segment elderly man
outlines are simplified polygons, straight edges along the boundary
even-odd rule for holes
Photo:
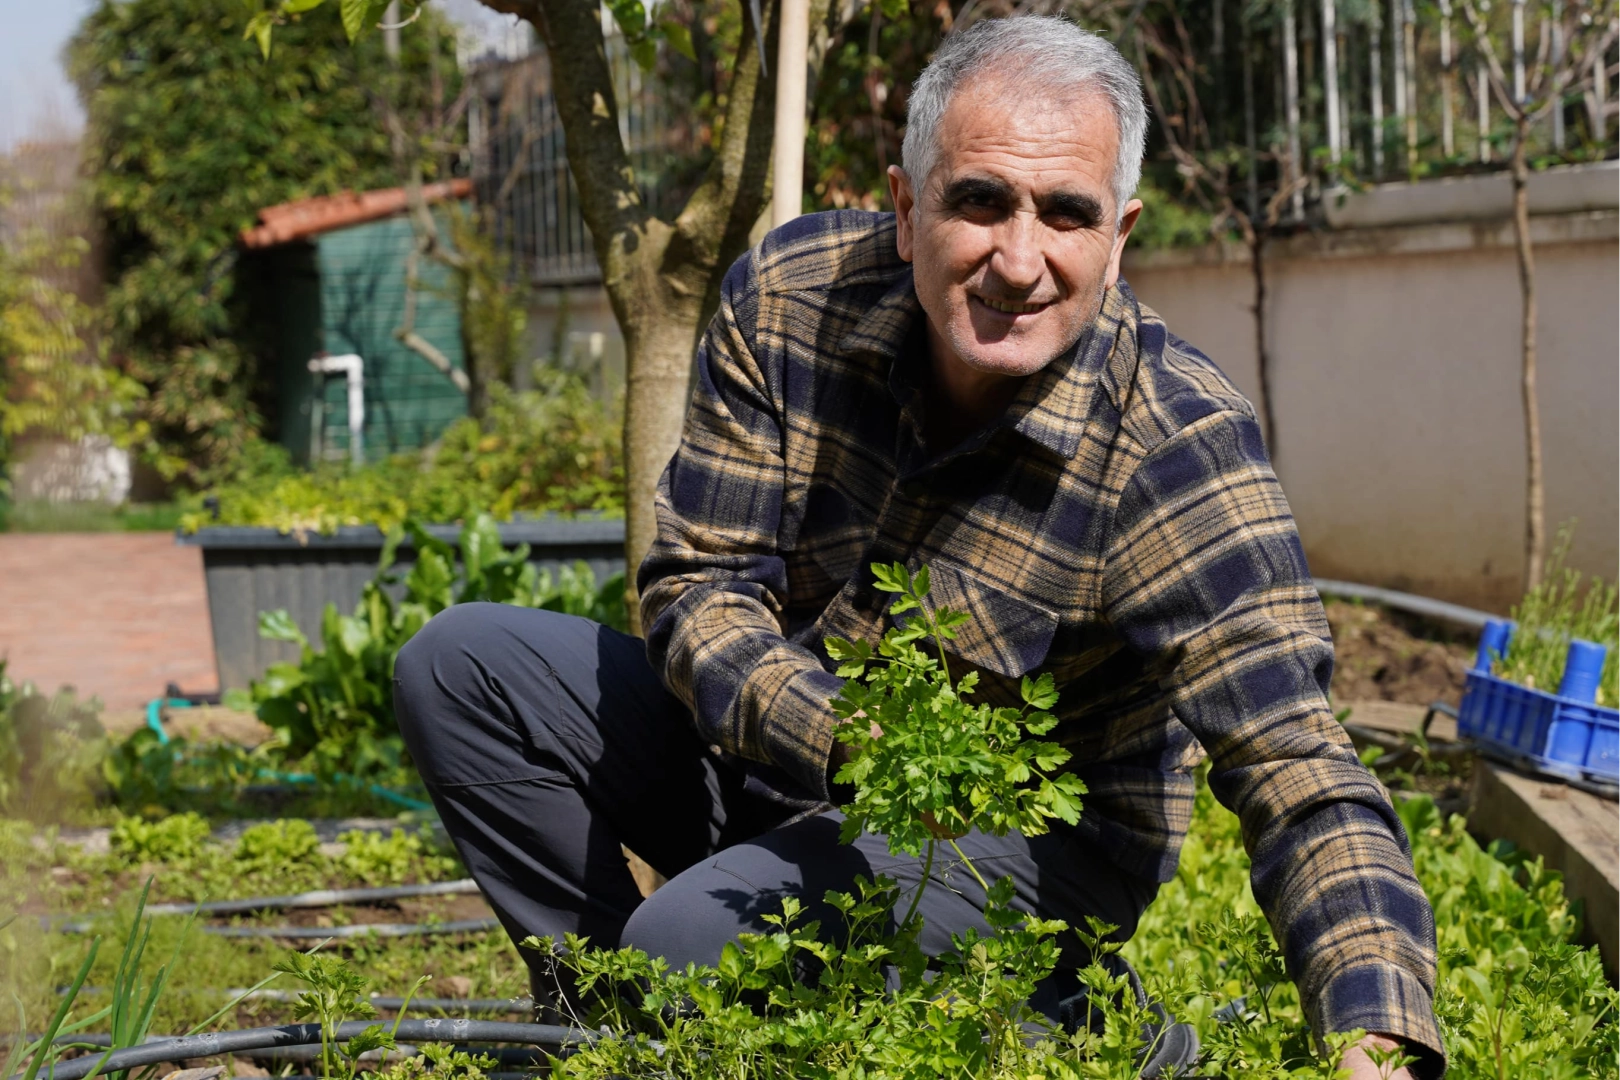
[[[881,836],[839,846],[832,777],[842,760],[829,701],[840,685],[820,644],[825,636],[876,639],[887,618],[868,565],[896,561],[931,567],[935,600],[973,616],[954,646],[990,701],[1015,700],[1021,676],[1050,670],[1061,688],[1059,737],[1089,789],[1081,824],[1039,838],[967,836],[961,846],[990,877],[1011,876],[1027,909],[1077,925],[1094,915],[1130,934],[1160,885],[1174,875],[1193,800],[1192,766],[1207,751],[1213,793],[1240,816],[1254,883],[1316,1031],[1374,1031],[1349,1060],[1356,1078],[1380,1075],[1362,1047],[1403,1045],[1425,1077],[1444,1068],[1431,1002],[1436,968],[1432,912],[1414,876],[1406,837],[1382,787],[1361,765],[1326,702],[1333,657],[1327,624],[1250,405],[1206,357],[1171,334],[1119,279],[1120,253],[1135,222],[1146,116],[1136,73],[1107,42],[1056,18],[985,21],[948,39],[913,89],[901,167],[889,170],[895,215],[843,212],[807,216],[773,232],[732,268],[696,359],[696,385],[680,448],[660,481],[658,540],[639,571],[646,644],[577,618],[481,604],[439,614],[399,656],[399,722],[451,836],[512,937],[569,932],[703,963],[790,893],[811,903],[862,873],[918,882],[919,860],[889,857]],[[944,864],[952,887],[926,890],[927,949],[981,920],[982,893]],[[624,844],[671,880],[644,902],[620,852]]]

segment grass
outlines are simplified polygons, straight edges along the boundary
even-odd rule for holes
[[[67,983],[91,949],[90,935],[59,933],[42,927],[39,914],[97,915],[104,942],[122,941],[131,929],[142,881],[151,878],[150,902],[223,899],[307,889],[454,879],[466,875],[458,860],[440,844],[403,830],[388,837],[347,836],[347,850],[331,855],[315,845],[309,823],[295,818],[270,824],[230,844],[200,838],[208,823],[194,816],[177,815],[154,824],[126,818],[115,827],[113,851],[94,855],[24,822],[0,820],[0,911],[22,911],[22,916],[0,931],[0,1000],[15,994],[37,1027],[57,1005],[57,988]],[[527,992],[527,971],[504,932],[339,940],[325,950],[346,957],[379,993],[404,992],[422,975],[462,976],[459,996],[508,999]],[[147,955],[166,958],[178,947],[185,959],[173,969],[153,1014],[151,1031],[163,1033],[183,1031],[227,1002],[224,990],[253,986],[292,950],[270,939],[228,939],[187,928],[184,916],[153,917]],[[292,1003],[254,1000],[241,1003],[217,1022],[221,1030],[293,1021]],[[116,973],[119,950],[103,945],[90,968],[81,1013],[104,1005]],[[294,912],[272,912],[236,919],[236,923],[283,924],[297,920]],[[354,920],[356,911],[337,907],[322,912],[335,926]],[[15,1028],[16,1007],[0,1011],[0,1035]],[[392,921],[418,921],[424,917],[416,910],[389,916]],[[271,985],[298,990],[289,979]]]
[[[1605,645],[1607,654],[1596,697],[1597,704],[1613,708],[1620,700],[1620,602],[1615,583],[1587,577],[1564,565],[1574,536],[1571,525],[1560,528],[1541,585],[1527,593],[1511,614],[1517,624],[1505,654],[1493,668],[1497,675],[1533,689],[1556,693],[1561,683],[1570,642],[1577,639]]]
[[[123,821],[112,851],[91,855],[23,822],[0,822],[0,911],[23,910],[23,916],[0,930],[0,1000],[15,994],[36,1030],[48,1019],[92,947],[87,935],[61,934],[40,927],[39,912],[104,913],[103,944],[84,978],[88,991],[69,1019],[106,1005],[124,939],[132,926],[141,879],[152,877],[151,900],[239,897],[265,891],[460,877],[465,871],[441,846],[391,837],[351,844],[338,855],[311,845],[307,822],[289,821],[261,830],[252,842],[221,843],[204,837],[207,821],[177,814],[159,822]],[[1492,988],[1518,976],[1502,965],[1518,950],[1558,960],[1563,969],[1579,971],[1596,964],[1595,950],[1570,950],[1579,921],[1556,875],[1502,847],[1484,851],[1464,831],[1460,817],[1446,821],[1420,799],[1406,813],[1420,878],[1435,904],[1440,937],[1442,1010],[1457,1038],[1453,1076],[1491,1076],[1493,1046],[1487,1033],[1469,1042],[1468,1025],[1496,1011],[1523,1029],[1522,1041],[1551,1062],[1579,1062],[1578,1075],[1615,1076],[1615,1061],[1572,1052],[1570,1001],[1537,995],[1535,1008],[1512,1003],[1506,988],[1497,1007],[1468,997],[1479,978]],[[1228,1055],[1225,1075],[1260,1075],[1257,1054],[1309,1054],[1294,987],[1277,972],[1251,973],[1246,965],[1268,963],[1253,943],[1270,939],[1254,899],[1236,820],[1201,787],[1179,874],[1150,907],[1125,953],[1183,1018],[1196,1024],[1209,1045]],[[344,958],[380,994],[404,994],[423,976],[458,976],[460,995],[507,1000],[527,992],[527,969],[504,933],[335,941],[323,950]],[[226,939],[187,929],[183,916],[152,919],[148,956],[182,955],[151,1015],[152,1032],[185,1031],[228,1001],[224,990],[255,985],[293,950],[264,939]],[[1293,1034],[1280,1046],[1244,1047],[1239,1031],[1215,1022],[1216,1011],[1242,994]],[[218,1030],[293,1022],[294,1004],[256,999],[241,1003],[219,1018]],[[1598,995],[1585,1010],[1612,1034],[1614,990],[1588,978],[1583,993]],[[324,913],[335,925],[357,918],[354,910],[335,908]],[[429,981],[421,994],[454,997],[442,981]],[[0,1013],[0,1034],[15,1026],[15,1006]],[[269,913],[246,921],[285,923],[291,913]],[[1563,1075],[1524,1066],[1509,1076]],[[283,976],[272,988],[298,990],[298,981]],[[1547,977],[1528,960],[1531,977]]]
[[[114,506],[99,502],[59,503],[40,500],[0,504],[0,530],[18,533],[109,532],[173,531],[179,527],[183,510],[173,502],[151,503],[132,503]]]

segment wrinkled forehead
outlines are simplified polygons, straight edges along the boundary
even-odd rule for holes
[[[965,173],[981,173],[1001,178],[1015,186],[1032,185],[1089,189],[1112,204],[1111,183],[1118,156],[1119,128],[1105,94],[1087,86],[1067,86],[1010,72],[969,80],[953,94],[938,128],[937,151],[926,185],[937,192]]]

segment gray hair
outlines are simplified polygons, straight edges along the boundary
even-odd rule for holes
[[[1147,131],[1147,114],[1140,80],[1134,68],[1108,40],[1056,16],[1021,15],[980,21],[963,32],[948,37],[916,81],[908,103],[906,131],[902,146],[902,164],[919,195],[939,157],[938,128],[953,96],[966,80],[988,69],[1017,76],[1021,84],[1061,93],[1099,92],[1109,104],[1116,120],[1119,142],[1112,183],[1118,216],[1139,185]]]

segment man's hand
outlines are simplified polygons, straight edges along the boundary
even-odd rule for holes
[[[1396,1040],[1380,1034],[1369,1034],[1346,1052],[1340,1067],[1348,1070],[1350,1080],[1413,1080],[1410,1070],[1404,1066],[1396,1067],[1399,1062],[1410,1055],[1405,1054],[1403,1044]]]

